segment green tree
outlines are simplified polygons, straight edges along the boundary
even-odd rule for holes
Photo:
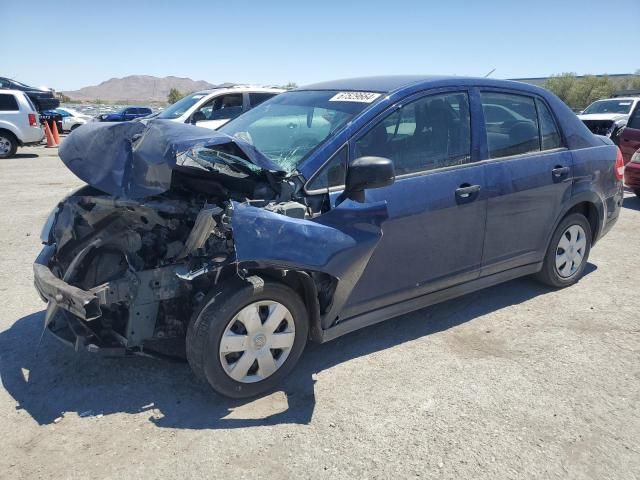
[[[71,98],[64,94],[60,92],[57,92],[56,95],[62,104],[63,103],[69,103],[72,101]]]
[[[167,100],[169,104],[172,104],[178,101],[183,98],[186,94],[181,93],[180,91],[175,88],[171,88],[167,96]]]
[[[563,73],[559,75],[554,75],[546,81],[544,86],[558,96],[562,100],[570,106],[569,100],[573,89],[577,81],[576,74],[574,73]]]

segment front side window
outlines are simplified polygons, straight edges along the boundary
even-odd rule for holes
[[[481,92],[481,100],[484,114],[489,154],[489,158],[497,158],[527,153],[540,150],[540,145],[537,112],[533,97],[495,92]],[[502,114],[497,118],[494,112],[499,109]]]
[[[239,116],[242,112],[242,104],[243,106],[242,93],[238,94],[234,94],[218,96],[203,105],[195,112],[193,117],[196,121],[207,120],[212,120],[231,119]]]
[[[300,90],[282,93],[250,110],[243,115],[223,126],[219,131],[238,138],[251,144],[286,172],[291,172],[314,150],[329,138],[355,116],[379,98],[380,94],[368,92],[357,92],[364,94],[354,100],[350,92],[328,91],[304,91]]]
[[[13,94],[0,94],[0,111],[18,111],[18,106],[17,101]]]
[[[363,156],[377,156],[389,158],[393,161],[397,176],[407,174],[467,163],[470,161],[471,138],[469,103],[467,93],[449,93],[421,98],[400,108],[380,122],[355,143],[356,158]]]

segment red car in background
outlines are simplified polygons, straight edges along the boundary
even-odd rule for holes
[[[628,121],[626,126],[622,131],[619,137],[619,146],[622,153],[625,165],[624,182],[628,187],[632,189],[637,196],[640,197],[640,103],[632,113]]]

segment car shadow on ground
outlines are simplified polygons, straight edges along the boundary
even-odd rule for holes
[[[631,196],[625,196],[623,203],[623,207],[626,208],[633,210],[640,211],[640,197],[639,197],[634,194],[629,195]]]
[[[217,395],[206,386],[197,382],[186,363],[140,357],[110,359],[87,353],[77,354],[46,333],[40,343],[44,312],[33,313],[16,321],[12,327],[0,334],[0,377],[5,390],[16,400],[16,408],[24,410],[40,425],[50,424],[66,413],[76,413],[82,417],[118,413],[149,413],[149,421],[160,427],[192,429],[221,429],[282,424],[308,424],[311,420],[315,405],[314,387],[316,374],[341,363],[457,326],[475,318],[552,291],[529,278],[522,278],[387,321],[350,334],[325,344],[309,344],[299,364],[282,385],[282,391],[249,400],[231,400]],[[588,264],[585,274],[593,272],[597,266]]]
[[[16,153],[10,158],[13,159],[26,159],[39,158],[39,155],[34,153]]]

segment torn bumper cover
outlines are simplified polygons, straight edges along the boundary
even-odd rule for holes
[[[95,291],[86,291],[68,284],[63,280],[55,276],[48,266],[55,252],[55,245],[45,246],[34,263],[33,267],[34,271],[34,281],[36,289],[46,302],[50,302],[80,318],[86,320],[91,320],[101,316],[100,303],[100,299]]]

